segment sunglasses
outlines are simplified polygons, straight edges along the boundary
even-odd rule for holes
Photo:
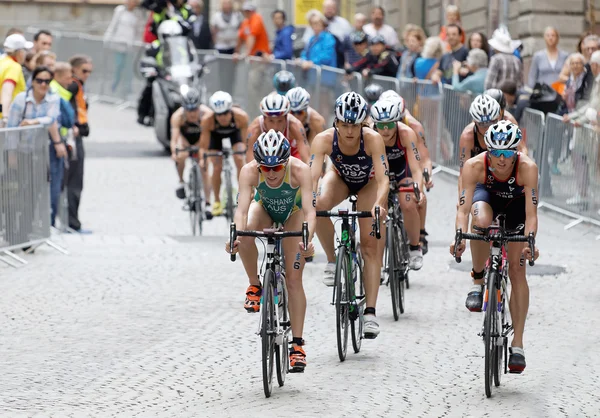
[[[378,130],[383,130],[387,128],[389,130],[394,129],[396,126],[396,122],[385,122],[387,123],[382,122],[378,122],[375,124]]]
[[[298,111],[292,111],[290,112],[294,115],[301,115],[305,113],[305,110],[300,110]]]
[[[275,118],[280,117],[286,115],[286,112],[284,111],[280,111],[282,112],[273,112],[267,113],[267,116],[271,118]]]
[[[279,165],[272,166],[258,165],[259,168],[262,173],[267,173],[271,171],[278,172],[282,171],[286,166],[286,164],[277,164]]]
[[[52,79],[48,79],[36,78],[34,81],[38,84],[44,84],[49,85],[51,83]]]
[[[502,156],[506,158],[512,158],[517,152],[516,150],[500,149],[495,149],[493,150],[489,150],[490,155],[494,157],[499,158]]]

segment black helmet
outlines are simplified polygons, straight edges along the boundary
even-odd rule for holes
[[[490,96],[497,101],[500,106],[501,110],[504,110],[506,106],[506,100],[504,96],[504,93],[499,89],[492,88],[492,89],[485,90],[483,94]]]
[[[273,82],[275,88],[278,94],[285,95],[288,91],[296,86],[296,80],[294,74],[288,71],[283,70],[278,72],[274,75]]]
[[[381,85],[374,83],[370,83],[372,84],[367,85],[364,90],[364,96],[367,101],[372,104],[378,100],[383,92],[383,88]]]
[[[182,91],[182,105],[186,111],[192,111],[198,109],[200,102],[200,94],[197,89],[193,88],[184,88],[188,86],[182,86],[181,93]]]

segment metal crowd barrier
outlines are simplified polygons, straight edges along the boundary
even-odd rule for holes
[[[49,178],[49,143],[47,130],[39,127],[33,128],[20,128],[0,129],[0,254],[21,262],[25,261],[9,251],[47,242],[50,237],[50,201]],[[6,259],[0,258],[0,260],[12,265]]]

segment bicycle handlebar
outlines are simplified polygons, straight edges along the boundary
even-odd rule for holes
[[[192,153],[199,152],[199,147],[195,146],[190,146],[182,148],[176,147],[175,152],[176,156],[179,152],[185,152]]]
[[[246,155],[246,151],[237,151],[229,150],[227,151],[208,152],[203,155],[203,157],[205,160],[210,157],[221,157],[231,155]]]
[[[522,235],[511,234],[512,231],[506,231],[498,230],[498,227],[491,226],[487,228],[479,228],[484,234],[463,233],[461,228],[457,229],[455,236],[455,241],[454,254],[455,260],[458,264],[462,261],[461,257],[456,257],[456,250],[459,244],[464,240],[470,240],[490,242],[497,242],[501,241],[506,242],[527,242],[531,251],[532,257],[529,261],[529,265],[532,266],[536,263],[533,259],[535,256],[535,237],[532,231],[528,236]],[[494,230],[498,232],[489,233]]]
[[[308,224],[305,220],[302,225],[302,231],[280,231],[276,229],[265,229],[262,231],[241,230],[237,232],[235,223],[230,223],[230,249],[234,249],[234,244],[238,236],[245,236],[259,238],[270,238],[281,239],[289,237],[302,237],[303,245],[305,249],[308,247],[309,233]],[[232,262],[236,260],[236,254],[231,253],[230,256]]]
[[[425,183],[427,183],[429,182],[431,177],[429,172],[428,168],[425,168],[423,171],[423,176]],[[430,188],[426,187],[427,192],[431,191],[430,190]]]
[[[336,211],[316,211],[316,215],[319,217],[329,217],[352,218],[372,218],[372,213],[368,211],[350,211],[346,209],[340,209]],[[373,227],[377,239],[381,239],[380,224],[380,207],[376,205],[375,210],[375,221]]]
[[[390,190],[399,193],[414,193],[416,201],[418,204],[420,201],[420,192],[418,183],[414,182],[411,186],[407,185],[403,186],[398,186],[397,182],[390,182]]]

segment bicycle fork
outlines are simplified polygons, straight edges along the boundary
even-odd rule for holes
[[[490,272],[494,272],[495,280],[492,284],[486,283],[484,295],[482,311],[487,312],[489,300],[489,294],[490,290],[496,293],[496,307],[489,307],[492,309],[496,309],[497,313],[494,326],[492,332],[492,337],[496,337],[496,346],[503,346],[506,336],[503,331],[502,316],[503,295],[502,288],[502,276],[504,269],[504,263],[500,246],[491,246],[491,265],[489,266]],[[493,276],[489,273],[488,280]],[[481,337],[484,334],[482,326]]]

